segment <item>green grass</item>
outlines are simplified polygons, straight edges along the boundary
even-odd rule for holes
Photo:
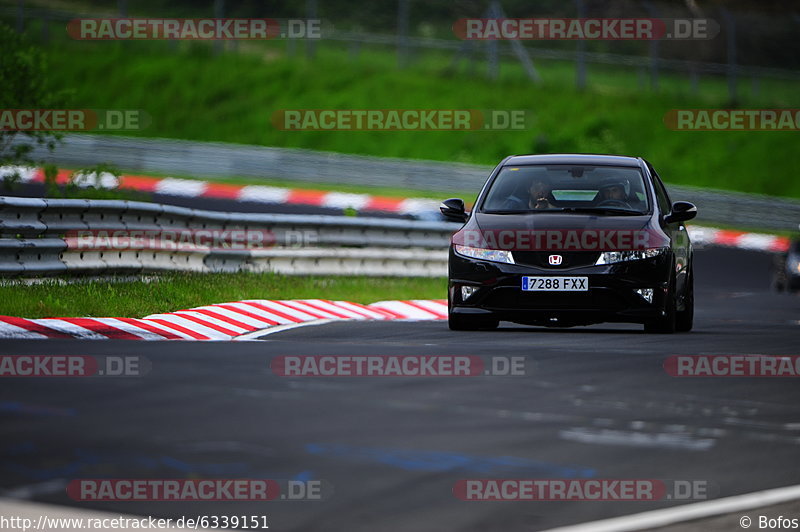
[[[422,51],[411,67],[398,71],[393,50],[366,46],[355,59],[338,43],[320,42],[315,60],[307,60],[299,43],[296,55],[287,55],[285,42],[242,43],[239,52],[213,56],[207,43],[183,43],[173,52],[162,42],[71,42],[50,48],[52,82],[70,90],[70,107],[145,109],[153,118],[151,126],[136,135],[314,149],[359,154],[450,161],[492,165],[507,154],[557,152],[619,153],[644,156],[654,164],[668,183],[800,197],[797,164],[791,156],[797,145],[797,132],[678,132],[667,129],[662,118],[669,109],[715,107],[800,107],[800,94],[796,82],[762,81],[756,94],[747,79],[740,81],[740,100],[734,104],[728,101],[725,78],[701,78],[699,95],[693,95],[688,78],[663,73],[658,91],[639,88],[639,75],[634,70],[589,66],[589,89],[581,93],[573,87],[574,71],[568,62],[536,61],[545,83],[533,86],[524,76],[518,64],[508,61],[502,65],[500,79],[494,82],[482,78],[483,63],[477,76],[471,76],[464,67],[454,72],[447,67],[452,55]],[[382,132],[280,131],[271,125],[271,116],[280,109],[363,108],[526,109],[534,115],[530,129],[513,131],[416,131]],[[402,184],[387,180],[377,186],[400,192]],[[452,190],[461,192],[465,187],[454,181]]]
[[[54,317],[142,317],[150,314],[173,311],[205,305],[248,299],[290,299],[315,298],[352,301],[365,304],[388,299],[446,299],[446,278],[330,277],[313,276],[308,277],[245,273],[223,274],[189,274],[183,273],[143,277],[95,280],[74,279],[71,283],[54,279],[35,284],[8,282],[0,286],[1,293],[0,314],[31,318]]]

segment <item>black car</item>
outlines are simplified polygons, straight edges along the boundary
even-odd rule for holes
[[[672,202],[656,171],[645,159],[619,156],[570,154],[508,156],[493,170],[469,214],[462,199],[448,199],[439,207],[445,217],[467,223],[452,237],[449,256],[448,323],[452,330],[495,329],[501,320],[525,324],[563,327],[604,322],[643,323],[645,331],[667,333],[692,330],[694,306],[692,248],[684,223],[696,216],[696,207],[689,202]]]
[[[777,291],[781,292],[785,290],[793,293],[800,291],[800,238],[795,238],[790,241],[789,247],[785,254],[775,255],[775,261],[773,279],[773,285]]]

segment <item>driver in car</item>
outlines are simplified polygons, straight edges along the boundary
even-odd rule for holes
[[[532,183],[529,191],[530,197],[528,206],[532,209],[552,209],[556,207],[549,200],[554,199],[552,195],[552,187],[546,181],[538,180]]]

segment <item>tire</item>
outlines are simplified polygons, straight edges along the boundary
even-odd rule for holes
[[[497,328],[500,320],[478,316],[464,315],[448,313],[448,326],[450,330],[459,331],[482,330],[493,329]]]
[[[646,333],[665,334],[673,334],[676,330],[676,320],[677,314],[675,300],[675,294],[674,283],[673,281],[667,294],[667,302],[665,308],[665,315],[649,321],[644,324],[644,330]]]
[[[684,311],[677,311],[676,316],[676,331],[681,332],[687,332],[691,331],[693,327],[694,305],[694,295],[693,268],[689,273],[688,285],[686,290],[687,292],[684,299],[685,307]]]
[[[787,292],[785,283],[781,280],[777,274],[773,276],[772,286],[772,290],[777,293],[782,293],[786,290]]]
[[[449,291],[448,293],[448,326],[450,330],[457,331],[469,331],[495,329],[499,326],[499,319],[479,315],[457,314],[452,312],[452,303]]]

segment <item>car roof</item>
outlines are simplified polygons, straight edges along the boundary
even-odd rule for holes
[[[640,158],[626,156],[608,155],[582,154],[544,154],[542,155],[517,155],[509,157],[505,162],[505,165],[564,164],[597,165],[639,167],[643,164]]]

